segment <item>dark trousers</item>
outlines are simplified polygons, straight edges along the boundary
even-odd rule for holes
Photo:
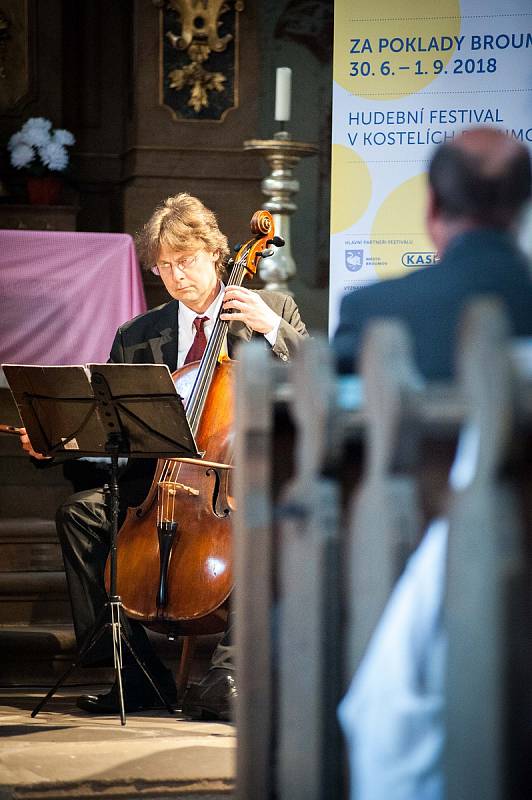
[[[107,600],[104,579],[105,564],[109,553],[111,527],[110,523],[109,492],[100,488],[80,492],[72,496],[59,508],[56,519],[58,535],[60,540],[71,603],[73,619],[77,643],[79,649],[94,629],[98,618]],[[135,651],[144,662],[151,663],[157,658],[151,646],[146,631],[140,622],[128,619],[124,616],[124,629]],[[231,641],[232,614],[227,632],[213,654],[212,665],[232,669],[234,665]],[[87,664],[111,663],[112,645],[110,634],[106,634],[83,662]],[[132,663],[126,647],[124,653],[124,663]]]
[[[80,492],[70,497],[58,510],[56,520],[58,534],[61,545],[71,605],[78,650],[93,631],[107,599],[104,581],[105,564],[109,553],[111,527],[110,522],[109,491],[99,488]],[[149,661],[155,657],[144,628],[139,622],[131,620],[123,615],[124,630],[137,654],[144,660]],[[108,663],[112,653],[111,633],[105,635],[87,657],[85,664]],[[131,663],[131,657],[125,647],[124,662]]]

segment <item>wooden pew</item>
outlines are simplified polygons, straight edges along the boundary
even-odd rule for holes
[[[526,531],[526,516],[530,509],[530,497],[520,497],[520,482],[531,477],[532,386],[517,378],[511,361],[509,327],[502,308],[495,302],[485,300],[473,305],[465,316],[461,338],[459,380],[468,405],[462,428],[465,439],[461,475],[455,478],[449,505],[449,534],[445,620],[448,639],[446,737],[446,781],[449,800],[481,797],[485,800],[507,800],[531,796],[525,768],[530,759],[530,748],[524,753],[530,733],[530,694],[530,652],[525,649],[530,636],[530,615],[525,613],[530,597],[524,546],[526,535],[530,543],[530,528]],[[514,693],[520,681],[519,696]]]
[[[238,512],[234,516],[235,577],[236,587],[234,593],[236,661],[240,688],[236,705],[236,716],[238,740],[236,798],[266,800],[272,797],[274,789],[273,758],[274,727],[272,617],[274,603],[273,530],[274,511],[271,495],[271,438],[272,434],[273,380],[269,355],[263,347],[249,346],[241,351],[237,371],[237,386],[235,402],[235,417],[237,421],[235,491]]]
[[[360,486],[354,493],[346,534],[344,579],[346,615],[345,621],[344,668],[346,682],[354,674],[391,591],[407,560],[422,535],[422,524],[415,467],[419,459],[421,401],[423,382],[413,363],[410,338],[403,326],[396,321],[380,321],[369,326],[363,348],[361,370],[364,388],[364,435],[366,443],[365,467]]]
[[[235,604],[239,698],[237,704],[237,798],[281,797],[293,800],[340,796],[342,776],[340,767],[341,739],[335,712],[341,693],[339,634],[340,595],[338,542],[343,520],[339,481],[323,473],[337,462],[338,451],[334,377],[330,350],[323,339],[306,341],[290,372],[275,365],[261,347],[251,343],[241,351],[238,364],[236,409],[237,431],[236,494],[239,513],[235,517],[236,575]],[[283,395],[288,374],[292,381],[288,405]]]
[[[279,553],[277,594],[279,635],[278,642],[278,738],[277,778],[279,797],[316,800],[336,791],[338,778],[337,757],[341,745],[334,711],[339,698],[339,652],[337,648],[339,634],[338,549],[341,510],[338,481],[322,473],[331,448],[334,422],[334,383],[331,353],[325,341],[319,339],[305,342],[292,371],[293,400],[290,407],[297,432],[294,476],[282,489],[277,505]]]
[[[472,600],[485,578],[463,589],[469,573],[462,567],[469,546],[464,531],[472,526],[485,493],[454,496],[449,507],[445,489],[458,432],[473,412],[475,397],[467,388],[475,370],[485,373],[489,345],[476,346],[478,337],[489,339],[489,310],[479,311],[480,322],[466,326],[463,338],[469,377],[451,386],[423,386],[412,362],[408,337],[396,322],[377,322],[368,331],[363,362],[365,393],[364,409],[344,410],[327,345],[320,339],[306,342],[298,358],[288,368],[276,366],[259,345],[250,344],[241,351],[237,385],[237,411],[236,620],[240,695],[238,703],[237,798],[347,798],[336,708],[407,557],[421,536],[428,517],[451,510],[451,546],[449,562],[449,732],[447,774],[456,776],[454,798],[474,796],[508,800],[505,794],[460,794],[469,769],[462,740],[479,721],[480,693],[469,693],[471,709],[464,699],[469,687],[461,678],[464,663],[478,671],[480,650],[500,664],[506,649],[497,615],[501,613],[500,588],[482,610],[485,633],[475,639],[475,650],[464,649],[463,620],[457,610],[467,588]],[[495,771],[481,785],[502,786],[506,762],[500,755],[504,737],[491,726],[481,751]],[[496,730],[503,731],[507,707],[497,668],[489,690],[494,702]],[[502,575],[519,554],[510,547],[509,561],[495,564],[493,541],[478,567]],[[503,527],[491,524],[490,536],[497,538],[510,519],[508,510]],[[509,355],[501,332],[498,352]],[[485,382],[476,399],[487,394]],[[471,612],[466,628],[475,622]]]

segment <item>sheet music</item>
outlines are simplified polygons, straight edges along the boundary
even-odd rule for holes
[[[164,365],[138,364],[105,364],[53,366],[4,364],[3,368],[19,412],[35,450],[47,454],[99,456],[109,454],[110,434],[122,433],[121,444],[128,444],[121,455],[151,457],[199,456],[180,397],[177,392],[169,369]]]

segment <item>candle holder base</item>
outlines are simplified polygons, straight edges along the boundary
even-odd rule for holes
[[[244,150],[257,152],[266,158],[271,168],[271,173],[261,183],[262,192],[268,199],[264,206],[273,216],[275,227],[275,233],[285,239],[285,246],[277,250],[273,256],[260,262],[259,275],[264,284],[264,289],[292,294],[288,286],[288,281],[296,275],[296,266],[291,250],[290,216],[298,209],[292,198],[300,189],[299,181],[292,175],[292,170],[302,158],[314,155],[319,151],[317,145],[291,139],[289,132],[282,130],[274,134],[272,139],[252,139],[244,142]]]

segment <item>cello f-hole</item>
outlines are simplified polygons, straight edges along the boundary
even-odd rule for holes
[[[219,471],[210,467],[206,472],[207,477],[214,473],[215,481],[213,489],[212,504],[212,509],[215,516],[221,519],[225,518],[229,515],[230,511],[228,504],[224,501],[225,497],[220,491],[222,483]]]

